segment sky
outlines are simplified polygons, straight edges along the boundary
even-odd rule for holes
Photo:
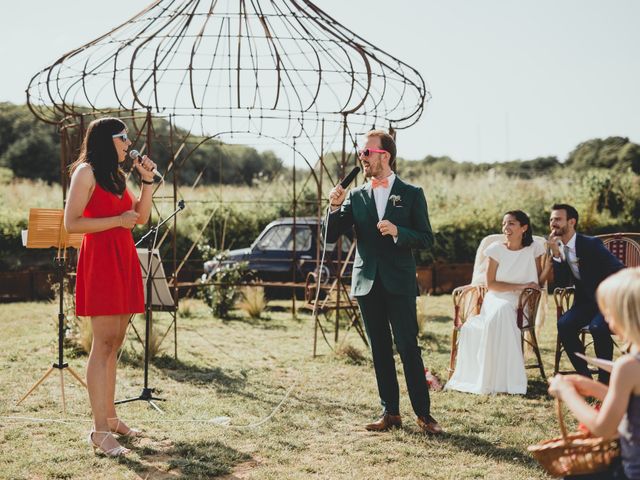
[[[316,4],[339,21],[373,44],[416,68],[422,75],[432,96],[420,121],[409,129],[398,132],[399,156],[418,160],[428,155],[447,155],[458,161],[489,162],[552,156],[564,160],[575,145],[592,138],[620,135],[640,144],[640,30],[636,25],[640,15],[640,3],[636,0],[394,0],[316,0]],[[129,18],[147,5],[148,1],[98,0],[23,0],[3,3],[0,18],[0,51],[4,69],[0,79],[0,101],[25,103],[25,90],[32,76],[68,51],[97,37]]]

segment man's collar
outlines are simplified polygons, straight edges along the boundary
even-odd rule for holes
[[[577,232],[574,232],[573,236],[571,238],[567,243],[566,246],[571,249],[575,251],[575,247],[576,241]]]
[[[391,188],[396,177],[395,173],[392,170],[391,174],[386,177],[384,178],[386,178],[388,182],[389,188]],[[369,179],[369,184],[371,183],[371,179]]]

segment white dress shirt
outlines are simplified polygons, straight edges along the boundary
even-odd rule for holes
[[[396,177],[395,173],[391,173],[387,178],[388,183],[388,187],[378,186],[376,189],[372,188],[373,196],[376,207],[377,212],[379,221],[381,221],[384,215],[390,194],[394,181]]]
[[[396,177],[395,173],[391,173],[387,178],[388,183],[388,187],[380,186],[376,188],[371,188],[373,198],[378,216],[380,222],[384,216],[384,215],[394,181]],[[329,205],[329,212],[332,214],[340,210],[339,206],[333,209]],[[398,237],[396,236],[392,236],[394,243],[397,243]]]
[[[570,240],[565,244],[560,243],[560,252],[561,258],[559,259],[554,257],[554,260],[559,262],[562,261],[566,261],[568,264],[575,278],[579,280],[581,279],[579,271],[578,258],[576,252],[576,234],[574,233]]]

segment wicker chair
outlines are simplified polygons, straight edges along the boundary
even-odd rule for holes
[[[519,297],[517,311],[517,325],[521,332],[521,341],[523,356],[525,351],[525,343],[531,347],[536,357],[536,363],[525,365],[525,368],[539,368],[542,377],[546,379],[542,360],[535,330],[540,304],[543,297],[543,291],[529,288],[522,291]],[[450,361],[448,372],[449,379],[453,375],[457,355],[458,339],[458,333],[466,320],[471,316],[479,314],[487,289],[484,284],[472,284],[455,288],[452,294],[454,309],[453,328]],[[496,241],[503,240],[504,236],[500,234],[485,237],[478,248],[474,268],[473,283],[483,281],[487,262],[482,253],[488,245]],[[535,241],[544,242],[543,237],[534,237]],[[544,307],[546,303],[542,302]]]
[[[640,233],[616,233],[614,234],[607,234],[598,236],[613,255],[614,255],[627,267],[631,267],[640,266]],[[556,288],[553,295],[556,308],[557,321],[573,304],[575,287],[566,287],[564,288]],[[556,347],[554,363],[554,375],[558,373],[572,373],[574,370],[560,370],[560,361],[564,349],[557,335],[556,342]],[[587,335],[591,335],[589,327],[585,326],[580,330],[579,334],[582,344],[585,349],[592,344],[592,340],[587,340]],[[618,344],[614,342],[617,348],[622,351]]]

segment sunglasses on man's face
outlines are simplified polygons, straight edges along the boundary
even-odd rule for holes
[[[120,134],[116,134],[112,135],[112,138],[118,138],[118,137],[122,138],[123,141],[126,142],[130,139],[128,139],[128,134],[126,133],[118,133]]]
[[[389,153],[385,150],[368,148],[364,148],[366,149],[361,149],[358,153],[359,157],[361,158],[365,158],[369,157],[371,153]]]

